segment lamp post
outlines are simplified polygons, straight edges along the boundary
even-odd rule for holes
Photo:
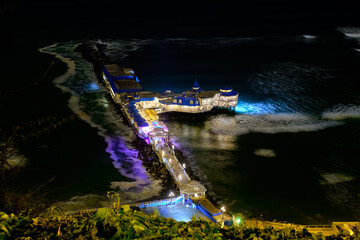
[[[222,221],[224,221],[224,213],[226,210],[224,206],[222,206],[221,209]]]
[[[173,201],[174,192],[173,194],[173,192],[170,192],[169,197],[171,197],[170,203],[174,202]]]

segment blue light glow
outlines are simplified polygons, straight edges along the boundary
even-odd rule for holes
[[[277,112],[277,106],[271,103],[262,102],[252,103],[248,102],[238,101],[238,103],[236,107],[235,106],[235,111],[236,113],[249,114],[266,114],[273,113]]]
[[[86,89],[90,91],[94,91],[99,90],[99,86],[95,83],[93,82],[89,84],[86,86]]]
[[[148,207],[161,206],[174,204],[179,202],[183,199],[181,195],[180,197],[169,199],[168,199],[157,201],[150,202],[149,204],[143,204],[138,206],[139,208]]]

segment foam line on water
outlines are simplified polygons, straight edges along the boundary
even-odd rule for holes
[[[260,148],[261,149],[256,149],[254,152],[255,155],[263,157],[276,157],[276,154],[274,150],[270,149],[266,149]]]
[[[77,44],[75,41],[67,43],[55,44],[39,49],[40,52],[53,55],[67,65],[67,70],[63,75],[59,76],[54,79],[54,84],[63,91],[71,94],[68,103],[69,108],[92,127],[98,129],[98,134],[103,137],[107,145],[105,151],[109,153],[115,168],[123,175],[133,180],[129,182],[113,182],[109,183],[111,188],[127,192],[126,196],[122,196],[130,202],[132,198],[139,199],[145,199],[156,195],[160,192],[162,188],[158,181],[152,181],[146,172],[137,156],[138,152],[131,148],[131,142],[135,136],[131,128],[123,124],[122,120],[116,112],[114,107],[107,104],[106,96],[106,90],[97,84],[97,80],[90,64],[81,58],[81,56],[73,51]],[[131,51],[135,51],[138,48],[134,47]]]
[[[347,105],[339,104],[330,109],[325,110],[322,116],[323,119],[332,120],[343,120],[349,118],[360,118],[360,106],[354,105]]]
[[[241,114],[234,117],[222,116],[215,117],[206,123],[205,127],[210,131],[217,134],[238,135],[242,135],[254,132],[272,134],[288,132],[292,133],[303,132],[316,131],[331,127],[342,125],[341,122],[318,119],[309,115],[297,113],[282,113],[280,114],[254,115],[249,115]]]
[[[345,35],[345,36],[353,38],[360,38],[360,28],[356,27],[340,27],[336,29],[341,32]]]
[[[351,181],[355,178],[354,177],[341,173],[324,173],[320,175],[327,181],[322,183],[323,184],[335,184],[344,182]]]
[[[304,38],[309,39],[315,39],[318,37],[314,35],[303,35]]]

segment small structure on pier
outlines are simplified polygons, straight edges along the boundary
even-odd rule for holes
[[[183,194],[185,200],[187,200],[190,198],[203,198],[205,197],[205,193],[207,189],[198,181],[194,180],[190,180],[192,181],[187,182],[185,186],[184,187],[180,189],[180,193]]]

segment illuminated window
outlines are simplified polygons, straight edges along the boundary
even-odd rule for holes
[[[173,103],[177,103],[177,100],[175,99],[174,98]]]
[[[193,100],[191,100],[190,102],[191,106],[193,104]]]
[[[179,101],[180,105],[182,102],[181,98]]]
[[[198,104],[198,101],[196,101],[196,104]]]

